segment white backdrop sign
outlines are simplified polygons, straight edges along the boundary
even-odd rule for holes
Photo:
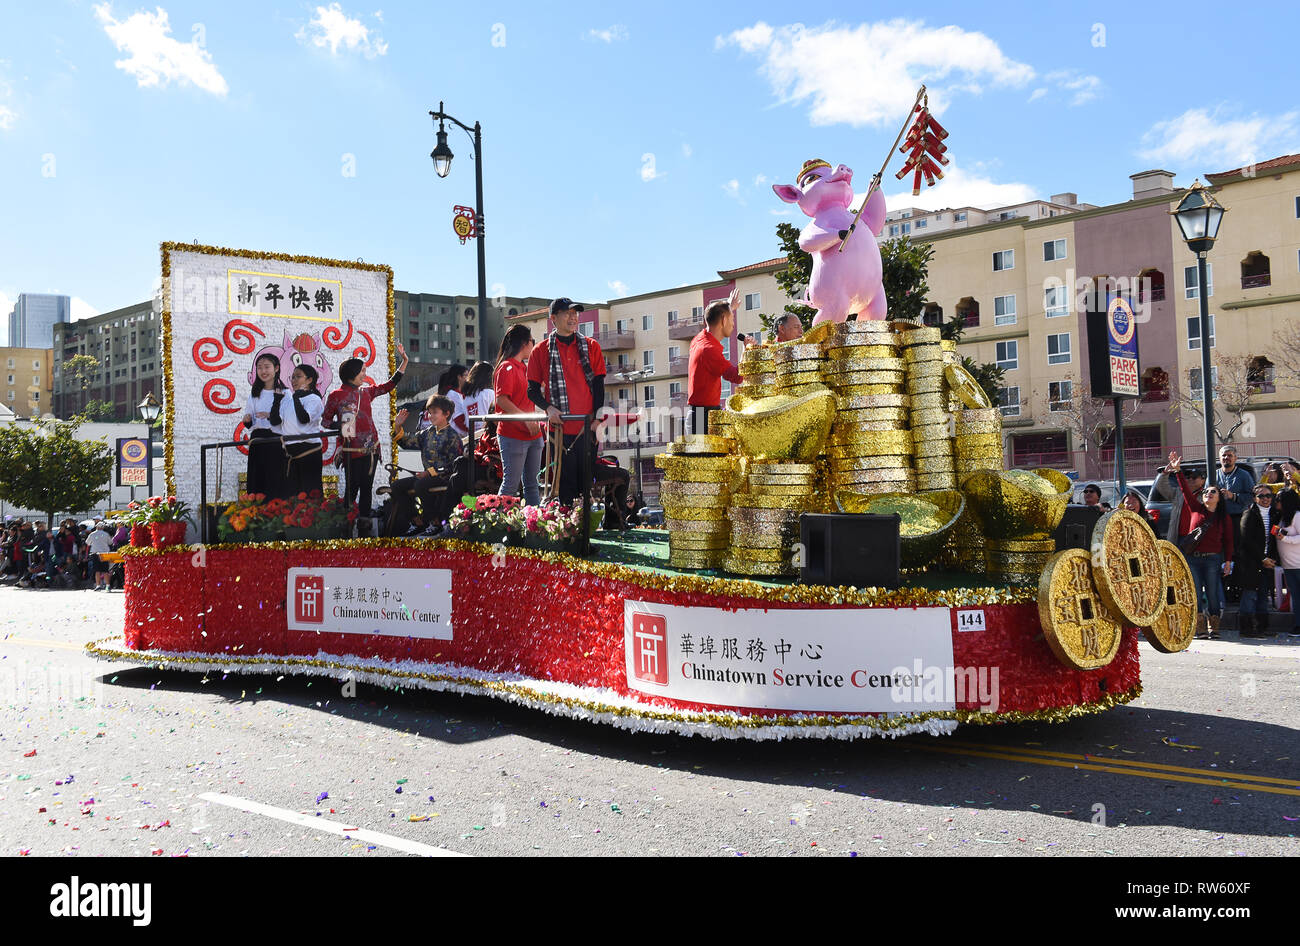
[[[244,438],[243,410],[253,382],[256,358],[268,352],[278,358],[285,385],[297,364],[308,364],[317,369],[322,396],[339,387],[338,366],[352,356],[364,360],[368,380],[379,384],[388,378],[394,365],[390,345],[392,270],[382,265],[168,243],[163,245],[163,330],[164,396],[168,437],[167,470],[169,491],[197,508],[200,494],[199,445]],[[238,494],[238,475],[246,469],[246,452],[233,447],[222,451],[221,476],[217,477],[215,452],[209,452],[208,497],[229,502]],[[377,401],[374,416],[381,444],[390,442],[391,400]],[[335,444],[332,438],[325,453],[326,475],[334,471],[331,462]]]

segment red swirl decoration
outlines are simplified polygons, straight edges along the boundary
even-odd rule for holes
[[[196,366],[207,372],[216,372],[230,366],[232,362],[228,360],[218,364],[219,360],[225,356],[224,348],[218,339],[211,337],[206,337],[197,340],[192,347],[192,357]]]
[[[364,359],[364,363],[366,367],[370,367],[374,363],[376,356],[375,346],[372,338],[366,331],[359,331],[358,334],[365,339],[369,349],[358,346],[352,353],[353,357]]]
[[[223,333],[224,342],[231,352],[238,354],[248,354],[253,351],[257,343],[253,333],[264,337],[265,332],[257,326],[241,319],[234,319],[227,323]]]
[[[202,400],[204,404],[210,411],[220,414],[229,414],[238,413],[241,408],[237,405],[231,406],[235,401],[235,388],[232,382],[223,378],[212,378],[202,388]]]
[[[338,351],[344,349],[352,339],[353,330],[350,319],[347,323],[347,334],[340,339],[341,333],[337,325],[331,325],[324,329],[321,338],[325,346],[331,350]]]
[[[235,428],[231,438],[233,440],[244,440],[248,437],[242,418]],[[239,452],[247,456],[249,452],[247,445],[241,445],[236,447]]]

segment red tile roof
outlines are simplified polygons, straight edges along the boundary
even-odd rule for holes
[[[542,315],[550,316],[548,307],[542,307],[530,311],[519,313],[513,316],[507,316],[507,320],[515,320],[529,318],[535,318]]]
[[[1290,154],[1227,171],[1214,173],[1207,173],[1206,177],[1213,183],[1217,183],[1233,177],[1256,177],[1277,170],[1300,166],[1300,154]]]
[[[729,279],[742,274],[761,270],[778,266],[786,262],[787,258],[783,256],[729,270],[718,271],[720,277],[724,279]]]

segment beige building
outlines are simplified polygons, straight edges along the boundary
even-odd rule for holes
[[[36,418],[53,413],[53,349],[0,347],[0,362],[4,367],[4,385],[0,389],[0,402],[19,418]]]

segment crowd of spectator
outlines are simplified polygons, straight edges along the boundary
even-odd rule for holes
[[[35,589],[82,588],[89,583],[94,590],[109,590],[113,565],[101,557],[129,543],[129,527],[104,520],[89,520],[79,523],[72,519],[64,519],[53,529],[43,520],[31,520],[9,518],[0,529],[0,583]]]

